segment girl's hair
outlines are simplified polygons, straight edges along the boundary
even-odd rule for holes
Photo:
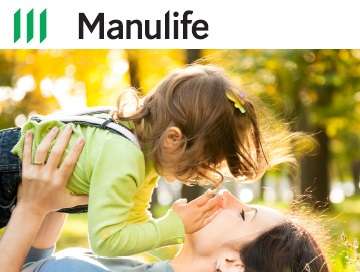
[[[289,221],[265,232],[241,249],[240,255],[245,268],[245,272],[257,272],[259,271],[266,272],[328,272],[329,268],[324,255],[320,247],[311,234],[301,226]]]
[[[202,181],[206,180],[215,186],[224,179],[219,169],[222,168],[226,169],[234,176],[249,180],[257,178],[263,174],[268,167],[276,163],[293,160],[291,150],[287,144],[291,138],[287,129],[278,129],[274,132],[269,130],[269,122],[259,122],[258,115],[258,108],[254,106],[254,102],[247,96],[224,74],[223,70],[217,67],[208,65],[193,65],[173,71],[160,82],[150,94],[146,95],[134,113],[126,117],[121,107],[113,116],[118,121],[126,120],[134,122],[137,135],[147,156],[154,160],[156,169],[161,174],[170,170],[180,181],[204,185]],[[163,159],[162,154],[162,145],[165,130],[173,125],[179,128],[183,135],[182,149],[175,153],[176,159],[170,162]],[[229,94],[242,102],[245,113],[241,112],[227,96]],[[120,97],[119,104],[124,106],[124,99]]]

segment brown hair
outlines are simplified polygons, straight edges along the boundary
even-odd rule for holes
[[[328,272],[329,268],[324,255],[320,247],[311,234],[301,226],[289,221],[273,228],[267,231],[241,249],[240,255],[245,268],[245,272],[318,272]]]
[[[113,116],[117,120],[129,120],[134,121],[136,133],[148,156],[154,160],[156,169],[160,174],[166,170],[175,173],[176,177],[184,182],[199,183],[206,179],[214,185],[223,180],[223,176],[219,170],[223,165],[235,177],[242,177],[247,180],[259,177],[271,165],[274,158],[268,151],[275,153],[277,158],[282,157],[278,162],[288,161],[292,159],[289,149],[283,147],[287,144],[269,133],[269,141],[264,144],[256,110],[252,101],[224,74],[223,70],[217,67],[208,65],[192,65],[173,71],[160,82],[151,93],[145,96],[143,102],[132,116],[125,117],[121,109]],[[163,133],[169,126],[175,126],[180,129],[184,137],[181,150],[177,152],[175,161],[167,162],[162,159],[162,149]],[[226,95],[229,93],[241,101],[246,113],[242,113]],[[282,151],[269,145],[270,142],[283,143]]]

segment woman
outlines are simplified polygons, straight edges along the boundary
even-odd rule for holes
[[[181,272],[196,271],[210,272],[215,271],[249,271],[264,272],[269,271],[273,272],[286,271],[328,271],[327,265],[320,249],[314,239],[304,229],[288,220],[284,215],[272,209],[261,206],[245,206],[229,193],[223,192],[223,210],[205,227],[197,233],[186,237],[184,246],[179,254],[171,262],[161,262],[151,266],[128,260],[116,258],[112,259],[97,257],[89,253],[77,251],[70,251],[56,258],[52,257],[45,260],[40,271],[66,271],[70,272],[79,271],[167,271]],[[39,268],[39,263],[34,265]]]
[[[30,158],[31,137],[28,136],[25,146],[25,153],[26,159],[23,166],[23,183],[19,195],[19,202],[12,215],[11,222],[0,244],[1,251],[0,260],[0,266],[3,271],[18,271],[27,251],[32,246],[28,255],[24,271],[65,271],[69,272],[80,271],[172,271],[177,272],[198,271],[202,272],[223,271],[255,271],[260,272],[299,271],[329,271],[326,261],[317,243],[305,229],[297,225],[282,214],[272,209],[261,206],[248,206],[241,203],[233,196],[226,191],[221,195],[222,203],[222,209],[210,223],[199,231],[186,237],[184,245],[179,254],[171,262],[161,262],[153,265],[149,265],[130,260],[119,258],[104,258],[78,250],[53,256],[51,254],[53,248],[64,220],[62,215],[48,212],[56,210],[65,205],[78,204],[85,201],[81,198],[75,198],[67,193],[65,185],[81,149],[80,147],[67,157],[60,168],[56,167],[59,163],[61,156],[56,156],[53,151],[45,166],[31,165]],[[57,140],[57,145],[63,152],[67,135],[63,135]],[[41,177],[39,181],[28,177],[34,177],[34,173]],[[182,207],[189,204],[178,202],[176,206]],[[47,153],[42,153],[38,151],[35,156],[42,156]],[[26,230],[15,227],[26,225]],[[34,209],[29,209],[30,205],[35,205]],[[45,147],[49,148],[49,144],[45,143]]]

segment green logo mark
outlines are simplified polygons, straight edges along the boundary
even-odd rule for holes
[[[26,15],[26,40],[28,44],[34,37],[34,9],[31,9]],[[40,13],[39,20],[39,26],[40,30],[39,33],[39,37],[40,43],[44,41],[46,39],[47,35],[47,10],[45,9]],[[15,43],[20,39],[21,35],[21,9],[18,9],[14,14],[14,24],[13,22],[14,28],[14,33],[13,37],[14,39],[14,43]]]

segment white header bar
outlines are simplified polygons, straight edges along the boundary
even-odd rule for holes
[[[80,0],[69,1],[21,0],[2,0],[0,11],[0,49],[31,48],[58,49],[127,48],[208,48],[235,49],[254,48],[283,49],[306,48],[360,48],[360,0],[327,1],[319,0],[228,0],[224,1],[186,0],[171,1],[167,0],[146,1],[134,0],[129,1],[109,0],[98,1]],[[80,29],[83,25],[83,39],[80,38]],[[139,20],[128,27],[127,23],[134,20]],[[102,30],[105,37],[100,38]],[[82,18],[82,24],[78,21]],[[93,27],[93,32],[89,31]]]

